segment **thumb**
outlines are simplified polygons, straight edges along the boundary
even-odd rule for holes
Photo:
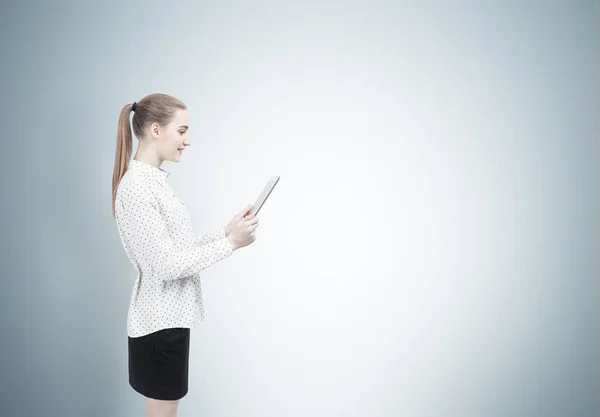
[[[253,205],[251,204],[250,204],[244,208],[239,214],[238,212],[238,218],[242,218],[249,212]]]

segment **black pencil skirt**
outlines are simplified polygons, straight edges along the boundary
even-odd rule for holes
[[[135,338],[128,337],[129,365],[129,383],[134,390],[147,397],[162,400],[179,400],[188,393],[188,380],[190,333],[190,328],[168,328],[143,336]]]

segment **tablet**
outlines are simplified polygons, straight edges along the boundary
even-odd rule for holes
[[[267,183],[264,187],[261,193],[254,204],[254,209],[253,214],[257,215],[260,210],[271,193],[275,186],[278,182],[280,178],[279,176],[273,176]]]

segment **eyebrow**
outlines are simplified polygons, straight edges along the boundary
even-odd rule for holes
[[[185,128],[186,130],[190,128],[186,125],[181,125],[180,128]]]

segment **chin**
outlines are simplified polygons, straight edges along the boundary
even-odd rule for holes
[[[181,156],[178,154],[174,155],[173,157],[169,158],[169,161],[177,163],[178,162],[180,162]]]

